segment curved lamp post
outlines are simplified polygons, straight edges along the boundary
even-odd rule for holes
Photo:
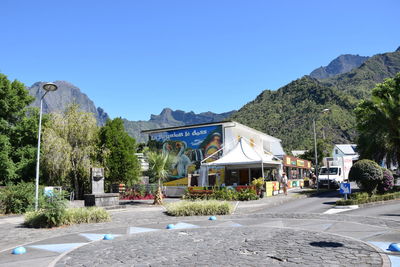
[[[317,145],[316,135],[315,122],[315,116],[313,119],[313,124],[314,140],[315,158],[315,171],[317,179],[316,178],[317,186],[317,191],[319,191],[318,171],[318,162]],[[330,109],[326,108],[322,110],[321,113],[325,113],[330,111]],[[328,183],[329,185],[329,180]]]
[[[42,112],[43,100],[45,96],[48,92],[55,91],[58,89],[57,85],[53,83],[46,83],[41,87],[46,91],[43,95],[40,100],[40,105],[39,122],[38,137],[37,158],[36,170],[35,191],[35,211],[39,210],[38,209],[38,205],[39,187],[39,178],[40,158],[40,152],[41,134],[41,130]]]

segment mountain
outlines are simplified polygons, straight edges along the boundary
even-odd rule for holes
[[[327,141],[335,143],[353,143],[356,137],[355,122],[353,111],[359,100],[370,97],[371,89],[388,77],[392,77],[400,71],[400,49],[394,52],[375,55],[351,71],[324,79],[316,79],[310,76],[305,76],[290,83],[275,91],[265,90],[252,101],[245,105],[230,118],[239,122],[282,139],[283,146],[286,151],[297,149],[310,149],[313,145],[313,139],[312,120],[316,120],[316,131],[319,139],[325,133]],[[320,111],[329,107],[330,113],[324,113]]]
[[[144,130],[160,128],[186,125],[221,121],[231,116],[235,111],[228,112],[219,114],[211,112],[205,112],[197,114],[193,112],[185,112],[181,110],[174,111],[165,107],[159,115],[151,115],[150,121],[131,121],[124,119],[125,128],[129,135],[135,138],[139,142],[146,142],[148,138],[147,135],[142,135],[140,131]],[[96,107],[92,100],[77,87],[74,85],[66,81],[55,81],[54,83],[58,86],[58,90],[47,94],[43,101],[43,112],[46,113],[64,111],[67,106],[72,103],[77,103],[83,111],[89,112],[94,114],[97,120],[99,125],[103,126],[109,117],[107,113],[100,107]],[[32,106],[40,107],[40,99],[43,93],[43,90],[39,90],[45,82],[35,82],[32,86],[27,88],[30,94],[36,98],[32,105]]]
[[[125,128],[129,135],[135,138],[139,142],[146,142],[148,138],[147,135],[142,135],[140,132],[143,130],[155,129],[160,128],[180,126],[205,123],[222,121],[233,115],[235,111],[228,112],[219,114],[211,112],[205,112],[197,114],[192,111],[190,112],[186,112],[179,110],[174,111],[169,108],[164,108],[159,115],[151,115],[150,121],[131,121],[124,119],[124,124]]]
[[[311,72],[310,75],[313,78],[319,79],[323,79],[331,77],[336,75],[345,73],[351,71],[351,70],[360,66],[370,57],[361,56],[357,55],[346,54],[340,56],[336,58],[332,61],[326,66],[324,67],[320,67]]]
[[[96,107],[92,100],[85,94],[81,92],[79,88],[72,84],[68,82],[64,81],[55,81],[54,83],[58,86],[58,90],[47,94],[43,101],[43,113],[57,112],[64,111],[67,106],[72,103],[77,103],[83,111],[89,112],[94,114],[97,120],[99,125],[104,125],[106,121],[109,117],[107,113],[100,107]],[[31,87],[27,88],[30,94],[35,97],[35,101],[32,104],[32,106],[40,107],[40,99],[44,91],[43,90],[39,90],[45,82],[35,82]]]

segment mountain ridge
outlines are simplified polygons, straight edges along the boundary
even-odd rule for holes
[[[218,114],[208,111],[195,114],[193,111],[187,112],[180,110],[173,110],[169,108],[164,108],[158,116],[151,113],[150,120],[146,121],[130,121],[126,119],[123,119],[125,128],[129,135],[133,137],[139,142],[146,142],[148,138],[147,135],[141,134],[141,131],[146,130],[162,128],[182,126],[187,125],[204,123],[215,122],[221,121],[226,119],[236,112],[236,110]]]
[[[333,143],[354,143],[356,136],[354,110],[359,100],[370,97],[371,90],[378,83],[382,82],[385,78],[392,77],[400,70],[400,51],[398,51],[374,55],[366,60],[358,67],[347,72],[324,79],[317,79],[306,75],[274,91],[265,90],[254,99],[245,105],[233,115],[232,119],[281,139],[284,148],[288,151],[296,149],[310,149],[313,145],[312,120],[316,119],[317,133],[319,138],[323,132],[326,137],[326,141]],[[331,113],[325,114],[320,112],[325,108],[329,108]]]
[[[322,66],[312,71],[309,75],[314,78],[319,79],[323,79],[332,77],[341,74],[351,71],[351,70],[360,66],[370,57],[366,56],[362,56],[349,54],[341,55],[333,60],[326,66]]]

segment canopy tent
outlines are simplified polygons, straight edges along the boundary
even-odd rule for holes
[[[240,138],[240,139],[236,146],[222,157],[212,162],[206,163],[202,163],[202,165],[209,166],[221,166],[244,165],[252,165],[256,164],[267,165],[273,165],[277,166],[281,165],[281,161],[273,159],[276,158],[272,154],[258,153],[244,138]]]

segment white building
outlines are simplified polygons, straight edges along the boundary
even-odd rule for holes
[[[350,156],[351,156],[353,161],[355,161],[359,159],[359,155],[357,151],[357,145],[355,144],[336,144],[333,149],[332,152],[332,157],[335,159],[339,157]]]

